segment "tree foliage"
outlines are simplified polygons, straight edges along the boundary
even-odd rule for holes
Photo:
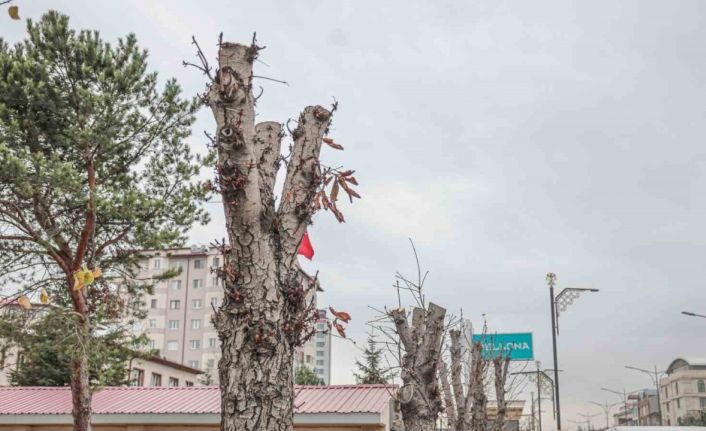
[[[16,348],[19,353],[16,363],[9,373],[10,383],[15,386],[67,386],[70,382],[70,364],[75,346],[80,345],[77,335],[77,327],[76,316],[59,308],[54,308],[39,318],[28,322],[22,315],[9,316],[5,315],[0,324],[0,339]],[[145,336],[136,337],[128,336],[117,331],[112,331],[94,335],[90,342],[91,348],[86,353],[89,357],[89,367],[90,381],[93,386],[120,386],[128,383],[126,365],[130,359],[145,353],[136,353],[144,344]]]
[[[358,384],[387,384],[393,379],[394,375],[382,368],[383,350],[377,347],[375,340],[371,333],[368,338],[368,346],[364,351],[364,364],[356,359],[356,365],[358,369],[358,373],[353,373]]]
[[[296,368],[294,378],[295,384],[300,385],[324,385],[325,382],[310,368],[306,366],[301,366]]]
[[[38,22],[28,21],[26,40],[11,47],[0,39],[0,282],[30,297],[45,289],[54,305],[75,313],[77,329],[71,363],[73,397],[82,404],[74,407],[74,419],[81,415],[81,424],[75,423],[75,429],[87,429],[90,414],[89,361],[97,334],[120,338],[140,307],[140,293],[150,289],[150,283],[131,282],[142,256],[140,250],[182,245],[190,225],[209,220],[200,203],[207,198],[207,190],[195,180],[201,166],[212,161],[212,157],[194,157],[187,142],[198,102],[182,98],[180,88],[173,79],[159,86],[157,73],[147,71],[147,52],[139,47],[133,34],[111,44],[103,41],[97,31],[72,31],[68,17],[51,11]],[[92,283],[76,284],[74,279],[79,271],[97,273],[100,267],[103,275]],[[20,304],[27,309],[29,302],[23,295]]]

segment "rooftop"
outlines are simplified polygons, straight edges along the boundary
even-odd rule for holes
[[[150,387],[107,387],[95,392],[93,396],[93,411],[94,415],[109,414],[220,414],[220,391],[218,387],[184,387],[172,388]],[[382,385],[333,385],[331,386],[295,386],[296,397],[294,402],[296,414],[334,413],[338,414],[361,413],[383,413],[390,402],[391,394],[395,387]],[[69,415],[72,409],[70,387],[0,387],[0,415]]]

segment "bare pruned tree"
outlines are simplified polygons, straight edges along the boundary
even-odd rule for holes
[[[282,124],[271,121],[255,123],[255,107],[258,97],[253,94],[253,82],[260,77],[253,74],[253,64],[261,49],[254,39],[249,45],[219,41],[218,66],[214,73],[194,39],[200,64],[183,63],[200,69],[210,80],[203,100],[212,110],[217,128],[212,143],[218,154],[216,183],[209,186],[222,194],[228,240],[218,244],[225,257],[223,266],[214,270],[223,283],[225,301],[215,313],[214,322],[221,340],[222,356],[218,365],[222,400],[221,431],[290,431],[293,426],[293,350],[313,334],[312,325],[319,316],[308,299],[316,284],[302,279],[296,257],[300,244],[315,211],[321,208],[332,212],[339,222],[345,221],[337,206],[339,191],[351,199],[360,197],[351,186],[358,184],[352,172],[323,166],[319,159],[322,143],[339,150],[344,148],[327,136],[336,104],[330,109],[319,106],[307,106],[300,115],[295,129],[289,132],[292,140],[288,157],[280,155],[282,141],[287,135]],[[282,164],[286,164],[286,175],[278,206],[274,187],[278,171]],[[338,312],[336,318],[347,322],[348,313]],[[333,322],[336,329],[344,336],[341,323]]]

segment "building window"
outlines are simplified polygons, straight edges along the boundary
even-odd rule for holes
[[[326,328],[324,328],[324,324],[320,323],[316,325],[316,328],[321,331],[322,331]]]
[[[201,325],[201,320],[199,319],[192,319],[191,322],[191,329],[200,329]]]
[[[675,385],[675,395],[678,395],[679,394],[679,390],[678,381],[676,381],[674,387]]]
[[[196,339],[198,340],[190,340],[190,342],[189,346],[190,350],[196,350],[201,348],[200,340]]]
[[[195,259],[194,262],[194,269],[202,269],[203,267],[203,260],[199,259]]]
[[[143,386],[144,384],[144,370],[138,368],[134,368],[131,370],[130,377],[130,386]]]
[[[214,268],[218,268],[220,263],[220,259],[218,257],[214,257],[213,260],[213,266]]]
[[[179,320],[169,320],[169,329],[178,329],[179,327]]]
[[[700,408],[702,409],[706,409],[706,398],[699,398],[700,404]]]
[[[173,310],[180,309],[180,300],[172,300],[171,299],[169,308]]]
[[[179,385],[179,379],[174,377],[169,377],[169,382],[168,386],[171,387],[178,387]]]
[[[149,328],[156,328],[157,324],[156,323],[156,319],[149,319],[149,324],[148,322]]]
[[[197,369],[199,368],[200,364],[198,360],[192,360],[188,361],[188,366],[192,368]]]
[[[680,398],[677,398],[676,400],[677,408],[680,408]]]
[[[154,258],[153,267],[155,269],[161,269],[161,258],[156,258],[155,260]]]
[[[214,368],[215,364],[215,360],[213,359],[208,359],[207,362],[207,368],[210,369]]]
[[[211,305],[214,306],[218,306],[219,298],[217,297],[212,297],[210,301]]]
[[[324,351],[320,351],[320,350],[316,352],[316,356],[319,357],[323,357],[324,355]]]
[[[323,339],[325,338],[325,334],[322,332],[317,332],[316,338],[317,337],[319,339]]]
[[[182,262],[172,262],[171,265],[171,269],[176,270],[181,270],[183,266],[182,267]]]
[[[215,348],[216,346],[216,338],[209,338],[208,343],[208,347],[211,348]]]
[[[196,279],[192,280],[192,286],[194,289],[198,289],[203,287],[203,280],[201,279]]]
[[[150,308],[155,309],[157,308],[158,304],[158,300],[156,299],[151,299],[150,304]]]
[[[186,380],[188,381],[185,381],[185,386],[188,387],[193,387],[194,385],[194,383],[190,381]]]
[[[162,384],[162,378],[161,374],[156,373],[152,372],[151,377],[150,386],[156,387],[160,387]]]
[[[200,309],[202,306],[202,300],[200,299],[196,299],[192,300],[192,308],[195,309]]]
[[[325,346],[325,342],[317,342],[316,345],[317,348],[324,348]]]
[[[170,285],[173,290],[177,290],[181,289],[181,280],[171,280],[171,281]]]
[[[325,365],[324,364],[324,360],[316,360],[316,365],[321,366]]]
[[[148,347],[151,349],[155,349],[156,347],[156,341],[152,339],[151,338],[148,342]]]
[[[178,341],[169,341],[167,345],[167,350],[171,351],[175,351],[178,350]]]
[[[324,370],[319,368],[316,368],[315,371],[316,374],[323,374],[324,372]]]
[[[704,381],[705,380],[698,380],[697,385],[697,389],[699,393],[703,393],[706,392],[706,385]]]

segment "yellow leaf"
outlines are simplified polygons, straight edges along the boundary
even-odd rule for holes
[[[42,288],[40,296],[40,300],[42,304],[46,304],[49,302],[49,298],[48,294],[44,288]]]
[[[32,308],[32,306],[29,299],[24,295],[21,295],[17,300],[17,301],[22,308],[26,310],[28,310]]]
[[[96,268],[93,272],[92,274],[93,274],[94,279],[96,279],[102,276],[102,270],[100,268]]]
[[[84,277],[84,273],[77,271],[74,275],[75,282],[74,283],[74,290],[79,290],[83,287],[84,281],[83,283]]]
[[[14,5],[12,6],[10,6],[8,10],[8,13],[11,18],[15,20],[20,20],[19,11],[18,6]]]

